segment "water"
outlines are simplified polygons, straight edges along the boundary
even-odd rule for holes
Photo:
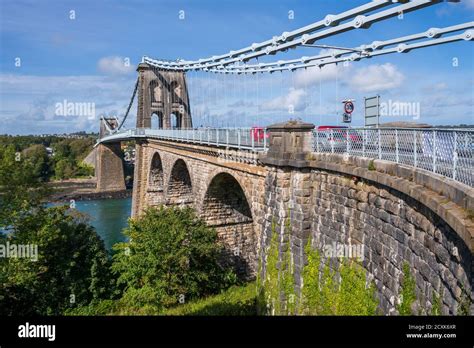
[[[108,250],[112,249],[114,243],[126,241],[126,238],[121,231],[127,226],[127,219],[130,218],[132,198],[123,198],[121,199],[106,199],[100,200],[78,201],[75,202],[77,210],[90,216],[90,223],[96,230],[99,236],[104,240],[105,246]]]

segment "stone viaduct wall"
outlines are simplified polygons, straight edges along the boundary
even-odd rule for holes
[[[137,218],[148,206],[169,205],[190,205],[210,225],[215,227],[226,251],[224,260],[236,267],[240,274],[248,278],[255,276],[259,259],[265,260],[272,232],[272,222],[277,223],[282,248],[291,247],[297,292],[302,284],[302,272],[305,262],[304,248],[310,238],[314,248],[322,251],[324,246],[335,243],[363,246],[363,258],[361,262],[376,285],[382,311],[387,314],[395,314],[402,278],[403,263],[408,263],[416,281],[417,305],[421,313],[429,312],[434,294],[441,297],[443,314],[456,314],[458,306],[464,296],[472,297],[474,234],[474,223],[469,213],[474,209],[474,189],[432,173],[388,162],[349,156],[312,153],[310,138],[312,126],[295,122],[270,127],[270,150],[257,159],[255,154],[243,151],[224,151],[215,147],[153,139],[137,140],[132,216]],[[286,219],[290,219],[291,233],[286,234],[284,227]],[[337,257],[326,260],[333,266],[337,265]]]
[[[347,156],[311,153],[311,145],[304,136],[311,137],[310,125],[301,124],[284,129],[280,124],[271,129],[270,151],[261,158],[268,170],[265,182],[265,218],[261,242],[263,252],[269,246],[272,221],[284,227],[285,219],[290,218],[291,233],[279,239],[290,245],[297,289],[302,285],[302,269],[305,263],[304,248],[310,237],[313,247],[322,252],[324,246],[338,244],[363,245],[364,255],[362,263],[375,283],[378,290],[381,309],[387,314],[395,313],[402,278],[403,263],[407,262],[415,279],[419,313],[429,312],[434,293],[441,297],[443,314],[455,314],[463,296],[472,297],[472,282],[474,223],[467,212],[474,207],[473,189],[431,173],[383,161],[374,161],[375,170],[369,170],[370,159]],[[337,257],[327,260],[337,265]],[[277,228],[278,233],[284,234],[284,228]]]
[[[392,185],[379,184],[374,178],[388,174],[370,173],[373,180],[354,175],[358,168],[347,163],[342,164],[350,174],[325,169],[319,161],[313,161],[310,168],[272,168],[268,173],[265,184],[265,223],[261,242],[268,247],[270,241],[272,219],[282,227],[287,217],[291,222],[291,232],[287,239],[292,251],[296,286],[300,287],[302,282],[301,273],[305,261],[304,248],[310,237],[314,248],[323,252],[325,245],[341,244],[348,245],[363,245],[364,256],[362,263],[377,286],[381,307],[384,313],[394,313],[402,278],[402,267],[404,262],[408,263],[416,280],[416,290],[420,308],[431,308],[433,292],[442,298],[444,314],[454,314],[464,289],[470,295],[472,276],[472,253],[467,244],[454,229],[424,202],[407,195],[406,190],[400,191]],[[427,190],[425,198],[437,200],[435,192]],[[333,163],[344,163],[342,158],[319,159],[329,160]],[[285,233],[280,228],[278,233]]]
[[[146,207],[161,205],[189,205],[196,209],[198,214],[211,226],[215,227],[221,240],[225,246],[225,261],[235,265],[240,274],[250,277],[254,277],[256,269],[257,247],[262,223],[261,214],[264,196],[263,191],[266,170],[261,166],[244,163],[252,160],[249,153],[237,154],[242,162],[231,161],[220,158],[218,149],[154,140],[140,142],[137,146],[132,210],[132,216],[136,216],[143,212]]]

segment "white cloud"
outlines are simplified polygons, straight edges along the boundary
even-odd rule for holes
[[[345,67],[342,65],[338,65],[332,64],[321,67],[321,69],[317,67],[311,67],[305,70],[297,70],[295,78],[295,86],[300,88],[305,87],[310,87],[317,84],[321,81],[322,82],[334,80],[339,76],[343,76],[343,73],[346,72],[349,67]]]
[[[305,97],[307,96],[307,92],[305,90],[301,89],[290,88],[288,94],[274,98],[262,104],[261,107],[262,110],[283,110],[290,111],[292,110],[297,111],[301,111],[305,109],[307,105],[306,104]]]
[[[99,71],[106,74],[111,75],[125,75],[134,72],[136,68],[132,63],[131,65],[129,58],[127,58],[116,56],[110,56],[108,57],[104,57],[100,59],[97,66]]]
[[[98,130],[98,117],[103,114],[111,114],[121,117],[126,110],[133,88],[133,81],[130,77],[120,76],[45,76],[0,74],[0,133],[45,133],[68,132],[80,130],[93,131]],[[90,119],[85,116],[57,116],[55,110],[57,104],[65,101],[75,103],[94,103],[96,119]],[[129,124],[130,117],[127,121],[127,125],[133,125],[133,121]]]
[[[474,0],[463,0],[463,2],[467,8],[474,9]]]
[[[382,65],[372,65],[358,69],[347,81],[350,87],[357,92],[377,92],[389,90],[395,88],[400,87],[405,79],[405,76],[398,70],[396,66],[390,63],[387,63]]]

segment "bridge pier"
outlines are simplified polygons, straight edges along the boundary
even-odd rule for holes
[[[96,149],[97,153],[96,161],[95,174],[97,181],[97,191],[117,191],[126,189],[124,175],[122,153],[120,143],[112,143],[110,144],[99,144]]]

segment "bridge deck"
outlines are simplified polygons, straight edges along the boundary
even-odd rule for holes
[[[216,129],[207,128],[199,129],[152,129],[139,128],[118,132],[100,139],[98,143],[114,142],[140,138],[152,138],[168,140],[181,141],[192,143],[239,149],[245,149],[257,151],[265,151],[268,147],[267,134],[265,130],[258,131],[254,129],[248,128]]]
[[[385,128],[338,128],[333,129],[317,130],[313,132],[313,151],[324,153],[337,153],[390,161],[427,170],[473,187],[474,183],[474,130]],[[158,139],[183,142],[241,150],[266,151],[269,145],[269,135],[265,129],[247,128],[157,129],[138,128],[119,132],[109,135],[99,140],[98,144],[145,138]]]

